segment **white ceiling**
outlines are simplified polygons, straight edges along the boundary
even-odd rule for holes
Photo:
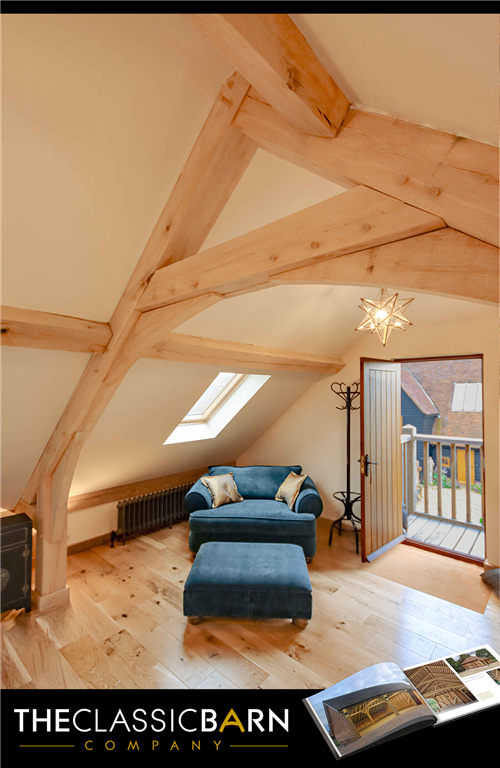
[[[68,402],[89,359],[89,355],[70,352],[2,347],[1,386],[2,425],[1,436],[1,507],[11,510],[17,502],[41,454]]]
[[[222,339],[341,358],[353,345],[360,341],[362,333],[353,331],[364,317],[364,311],[359,308],[360,298],[376,298],[379,288],[323,285],[287,285],[270,288],[219,302],[178,327],[175,332],[218,339]],[[406,313],[415,328],[428,327],[482,318],[495,320],[499,316],[497,307],[472,302],[401,291],[400,298],[414,298]],[[390,354],[391,340],[400,332],[393,332],[386,349]],[[412,326],[404,332],[409,340],[412,335]]]
[[[271,377],[215,439],[171,445],[162,444],[221,370],[218,366],[177,363],[155,360],[141,360],[129,371],[82,450],[71,489],[71,495],[89,492],[103,488],[174,473],[203,466],[236,460],[262,433],[320,378],[321,374],[272,372]],[[230,368],[238,373],[242,369]]]
[[[305,36],[324,65],[349,98],[359,105],[497,145],[499,120],[498,101],[498,47],[499,17],[498,13],[454,13],[415,13],[291,14],[292,19]]]
[[[131,14],[87,14],[82,15],[32,14],[3,16],[3,303],[108,322],[206,118],[219,89],[232,70],[180,15]]]
[[[27,14],[5,15],[2,20],[3,72],[3,196],[2,303],[108,322],[221,86],[233,69],[179,14]],[[356,103],[490,142],[498,141],[498,15],[492,14],[305,14],[292,16],[335,79]],[[73,494],[210,462],[204,446],[162,446],[170,423],[183,416],[211,376],[209,367],[141,360],[126,378],[85,447],[76,473]],[[374,295],[376,290],[329,286],[283,286],[221,302],[179,328],[181,332],[341,357],[360,336],[351,330],[359,321],[358,297]],[[68,400],[88,359],[86,355],[3,347],[3,506],[14,504]],[[342,188],[259,150],[205,243],[204,249],[342,192]],[[220,460],[234,459],[235,444],[251,443],[265,423],[270,424],[312,381],[306,374],[279,374],[262,388],[257,408],[218,441],[207,441]],[[408,313],[413,322],[430,326],[493,311],[487,307],[418,295]]]

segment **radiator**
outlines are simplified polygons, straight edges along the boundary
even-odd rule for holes
[[[192,483],[161,491],[128,499],[118,502],[118,530],[111,533],[111,544],[113,548],[115,540],[125,539],[124,537],[147,533],[162,527],[171,526],[176,523],[189,518],[189,513],[184,511],[183,503],[185,495],[192,488]]]

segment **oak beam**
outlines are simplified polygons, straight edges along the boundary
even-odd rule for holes
[[[295,130],[252,88],[248,93],[233,123],[261,148],[332,181],[365,185],[440,217],[451,227],[498,247],[499,241],[498,209],[499,205],[498,181],[499,155],[498,147],[384,115],[351,108],[335,140],[305,136]]]
[[[324,261],[319,263],[273,275],[270,280],[275,284],[289,284],[326,283],[352,285],[369,285],[427,293],[455,298],[464,298],[480,302],[499,303],[499,249],[449,228],[440,230]]]
[[[50,537],[51,542],[55,543],[64,540],[64,546],[67,546],[65,534],[67,527],[67,504],[71,485],[78,458],[85,439],[84,433],[78,432],[73,437],[68,447],[64,453],[52,476],[52,513],[50,521],[50,529],[45,531]]]
[[[286,14],[183,14],[198,30],[267,100],[295,129],[301,133],[324,137],[335,136],[350,106],[349,100],[317,58],[304,36]]]
[[[63,414],[45,448],[21,496],[22,501],[31,504],[42,479],[53,472],[76,431],[81,431],[89,435],[134,360],[131,348],[124,355],[124,348],[140,316],[136,304],[155,269],[198,251],[256,151],[256,146],[231,124],[248,88],[248,83],[236,73],[223,85],[183,170],[153,231],[110,321],[113,336],[103,356],[92,356]]]
[[[203,475],[208,473],[208,467],[202,467],[155,478],[143,480],[69,497],[67,506],[69,513],[123,500],[180,486],[195,482]],[[235,466],[235,461],[220,463],[224,466]]]
[[[134,362],[144,355],[144,350],[161,344],[165,338],[170,336],[171,331],[195,315],[221,301],[221,297],[213,293],[198,296],[148,312],[142,313],[124,348],[123,355],[128,357]]]
[[[270,275],[291,268],[303,266],[337,256],[423,233],[444,227],[443,220],[366,187],[358,187],[193,256],[181,264],[171,264],[155,273],[137,306],[142,312],[209,292],[225,295],[268,282]]]
[[[6,306],[2,306],[0,310],[1,322],[1,344],[7,346],[82,352],[89,353],[102,354],[106,348],[112,336],[111,328],[108,323],[98,322],[33,310]]]
[[[172,333],[158,346],[154,346],[144,351],[143,357],[181,362],[227,365],[240,368],[321,373],[336,373],[344,367],[344,362],[340,359],[320,356],[247,344]]]

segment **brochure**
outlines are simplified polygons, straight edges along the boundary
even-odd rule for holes
[[[436,726],[488,707],[500,705],[500,655],[487,644],[463,652],[404,668],[389,662],[370,666],[342,681],[304,700],[306,706],[336,758],[338,759],[427,726]]]

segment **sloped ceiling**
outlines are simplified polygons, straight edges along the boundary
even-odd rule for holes
[[[145,14],[23,15],[3,16],[3,304],[108,322],[207,116],[220,87],[233,70],[179,15]]]
[[[0,505],[6,509],[12,509],[16,503],[81,376],[90,355],[58,351],[2,347],[2,360],[1,391],[2,399],[1,462],[2,468],[0,488],[1,492]]]
[[[361,298],[377,298],[378,288],[347,286],[313,285],[286,285],[228,299],[207,309],[177,328],[174,332],[219,339],[224,339],[341,358],[355,344],[359,342],[363,332],[354,332],[366,313],[359,308]],[[409,320],[417,327],[437,325],[483,318],[491,319],[498,315],[497,308],[472,302],[403,291],[400,298],[414,298],[406,313]],[[414,330],[410,325],[404,333],[410,342]],[[390,358],[391,340],[385,349]],[[402,335],[398,330],[394,335]]]
[[[498,14],[422,13],[350,13],[290,14],[294,22],[304,35],[323,64],[352,101],[360,106],[391,114],[457,134],[498,145]]]
[[[223,81],[233,70],[179,14],[23,14],[3,16],[3,304],[108,321],[195,141]],[[336,80],[356,103],[487,141],[498,140],[498,15],[305,14],[292,16]],[[163,447],[162,442],[213,377],[210,367],[141,360],[129,373],[82,452],[72,494],[233,458],[250,444],[315,380],[305,374],[274,375],[236,420],[213,442]],[[222,302],[179,328],[180,332],[338,356],[359,338],[351,330],[359,321],[358,298],[375,292],[336,286],[284,286]],[[88,356],[69,353],[3,348],[3,486],[6,492],[4,507],[15,503],[82,372]],[[345,189],[258,151],[203,247],[209,247],[334,195]],[[417,296],[410,319],[430,325],[483,309],[463,302]]]
[[[82,450],[71,490],[72,495],[94,491],[99,489],[182,471],[190,468],[234,460],[279,418],[321,376],[316,374],[273,372],[270,378],[215,439],[164,446],[163,443],[218,373],[220,369],[215,366],[200,365],[140,359],[128,373]],[[261,369],[254,372],[262,375]]]

